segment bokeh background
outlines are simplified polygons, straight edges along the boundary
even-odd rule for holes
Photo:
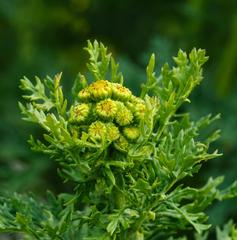
[[[172,56],[181,48],[187,51],[194,47],[206,49],[210,58],[204,69],[205,79],[192,95],[192,105],[186,105],[184,109],[192,112],[193,120],[209,113],[222,113],[222,117],[214,127],[222,129],[222,136],[213,147],[223,152],[223,156],[204,165],[200,174],[191,183],[197,186],[204,184],[209,176],[226,175],[225,186],[237,178],[237,7],[237,0],[231,0],[149,0],[120,0],[116,1],[104,0],[0,0],[0,191],[33,192],[43,198],[47,188],[56,193],[67,190],[67,186],[63,185],[56,174],[56,165],[47,157],[31,152],[26,142],[30,133],[41,134],[40,129],[22,121],[17,103],[22,98],[18,87],[20,78],[26,76],[31,80],[36,75],[43,79],[47,74],[51,76],[62,71],[65,91],[69,94],[69,90],[75,78],[79,71],[86,73],[85,63],[87,56],[83,50],[87,39],[103,41],[109,48],[120,63],[121,69],[126,77],[126,84],[137,93],[141,82],[145,81],[145,69],[149,56],[153,51],[157,56],[157,73],[164,62],[172,62]],[[237,201],[233,200],[220,204],[216,204],[209,209],[210,221],[214,225],[221,224],[230,218],[237,219]]]

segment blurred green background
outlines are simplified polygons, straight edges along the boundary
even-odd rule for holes
[[[22,121],[17,103],[21,98],[21,93],[18,88],[20,77],[25,76],[32,80],[36,75],[43,79],[46,75],[53,75],[62,71],[63,75],[65,91],[69,94],[69,90],[78,71],[86,72],[85,63],[87,56],[83,49],[87,39],[103,41],[107,45],[120,63],[121,69],[124,73],[127,85],[137,92],[141,83],[145,80],[145,69],[149,56],[153,52],[157,54],[157,74],[161,65],[166,61],[171,62],[172,56],[181,48],[188,51],[193,47],[205,48],[210,58],[204,69],[205,80],[192,95],[192,104],[183,107],[187,110],[191,111],[194,119],[212,112],[213,114],[222,113],[222,119],[214,126],[222,129],[222,138],[212,147],[223,152],[223,156],[204,165],[202,171],[192,183],[200,186],[207,180],[208,176],[226,175],[226,185],[237,178],[237,40],[237,0],[171,0],[152,0],[148,1],[122,0],[116,1],[104,0],[0,0],[0,148],[0,191],[15,191],[22,192],[31,191],[42,196],[47,188],[55,192],[64,191],[67,187],[62,185],[56,174],[56,165],[49,158],[31,152],[26,142],[30,133],[39,134],[41,130]],[[232,200],[222,204],[217,204],[209,210],[210,220],[213,224],[221,224],[229,218],[237,219],[237,200]]]

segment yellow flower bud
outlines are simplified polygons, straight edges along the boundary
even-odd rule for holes
[[[96,104],[96,114],[101,118],[105,120],[111,120],[115,117],[117,110],[117,106],[116,102],[110,99],[105,99]]]
[[[132,112],[134,116],[137,121],[142,121],[140,120],[144,119],[146,108],[145,101],[140,98],[133,96],[132,96],[130,100],[131,101],[126,102],[126,105],[131,112]]]
[[[139,121],[142,121],[140,120],[144,119],[145,112],[146,108],[144,100],[138,97],[132,96],[130,102],[127,102],[126,104],[128,107],[133,113],[135,118]]]
[[[144,104],[144,100],[140,98],[133,95],[132,96],[130,100],[133,104],[137,104],[142,103]]]
[[[115,148],[120,151],[125,152],[128,150],[129,144],[125,137],[121,135],[120,136],[114,143]]]
[[[139,129],[137,127],[131,126],[127,126],[129,127],[125,127],[123,130],[123,133],[126,138],[131,141],[134,141],[139,137],[140,133]]]
[[[130,99],[132,95],[131,91],[127,88],[123,86],[120,84],[116,83],[112,83],[112,90],[113,98],[116,99],[123,101],[126,101]]]
[[[84,103],[80,104],[78,104],[74,106],[71,107],[70,111],[70,115],[69,122],[76,123],[81,123],[83,122],[88,118],[90,110],[90,106],[88,104]]]
[[[137,103],[139,104],[135,104],[134,109],[134,115],[136,118],[137,119],[140,121],[140,120],[144,119],[146,108],[145,104],[141,103]]]
[[[116,140],[120,137],[120,133],[118,128],[114,125],[116,124],[111,123],[107,123],[106,125],[107,131],[107,140],[111,142]]]
[[[88,88],[85,88],[81,90],[78,94],[79,101],[80,100],[84,102],[88,102],[90,99],[91,95]]]
[[[121,102],[117,102],[118,109],[115,117],[115,120],[118,125],[123,126],[131,124],[133,120],[133,115],[131,111],[122,103]]]
[[[89,126],[88,133],[90,137],[90,138],[100,141],[104,138],[106,137],[106,126],[103,122],[99,121],[96,121],[94,122]]]
[[[92,97],[95,101],[104,99],[110,97],[112,93],[111,84],[106,80],[99,80],[93,83],[89,86],[89,90],[92,96]]]

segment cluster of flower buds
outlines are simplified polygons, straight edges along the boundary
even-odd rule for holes
[[[90,140],[99,142],[106,141],[110,143],[114,143],[115,148],[121,151],[125,151],[129,148],[129,143],[134,142],[139,138],[140,134],[139,127],[140,121],[142,121],[144,117],[146,108],[144,100],[133,95],[129,89],[118,83],[113,83],[106,80],[99,80],[82,89],[78,94],[78,102],[71,107],[69,122],[78,126],[83,126],[84,131],[86,131]]]

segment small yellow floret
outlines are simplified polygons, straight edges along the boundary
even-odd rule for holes
[[[140,133],[139,129],[138,128],[133,126],[128,126],[130,127],[126,127],[123,129],[123,133],[125,137],[129,140],[134,141],[139,137]]]
[[[125,126],[131,124],[133,120],[133,115],[131,111],[122,103],[120,102],[117,103],[118,108],[117,115],[116,113],[115,119],[116,123],[121,126]]]
[[[126,101],[130,99],[132,95],[131,91],[127,88],[120,84],[116,83],[112,83],[112,90],[113,98],[116,99],[123,101]]]
[[[140,98],[133,96],[132,96],[130,100],[131,101],[126,102],[126,105],[132,112],[133,113],[136,120],[139,121],[143,120],[145,115],[146,107],[144,100]]]
[[[98,116],[105,120],[111,120],[115,117],[117,110],[117,103],[110,99],[105,99],[96,104],[96,112]]]
[[[81,90],[78,94],[79,101],[80,100],[86,102],[90,100],[91,95],[88,88],[85,88]]]
[[[107,140],[111,142],[116,140],[120,137],[120,133],[118,127],[114,126],[116,125],[112,123],[108,123],[107,125],[106,123],[107,133]]]
[[[100,121],[96,121],[94,122],[89,126],[88,133],[91,138],[96,140],[100,141],[104,138],[106,137],[106,127],[104,123]]]
[[[92,96],[93,100],[95,100],[95,101],[104,99],[110,97],[112,93],[111,84],[106,80],[99,80],[93,83],[89,86],[89,90]]]
[[[117,139],[114,143],[115,148],[119,150],[120,151],[124,152],[128,150],[129,144],[125,137],[121,135],[120,135],[119,139]]]
[[[88,117],[89,116],[90,108],[88,104],[82,103],[83,104],[78,104],[74,106],[71,107],[70,112],[70,117],[69,121],[73,123],[81,123],[85,121]]]

